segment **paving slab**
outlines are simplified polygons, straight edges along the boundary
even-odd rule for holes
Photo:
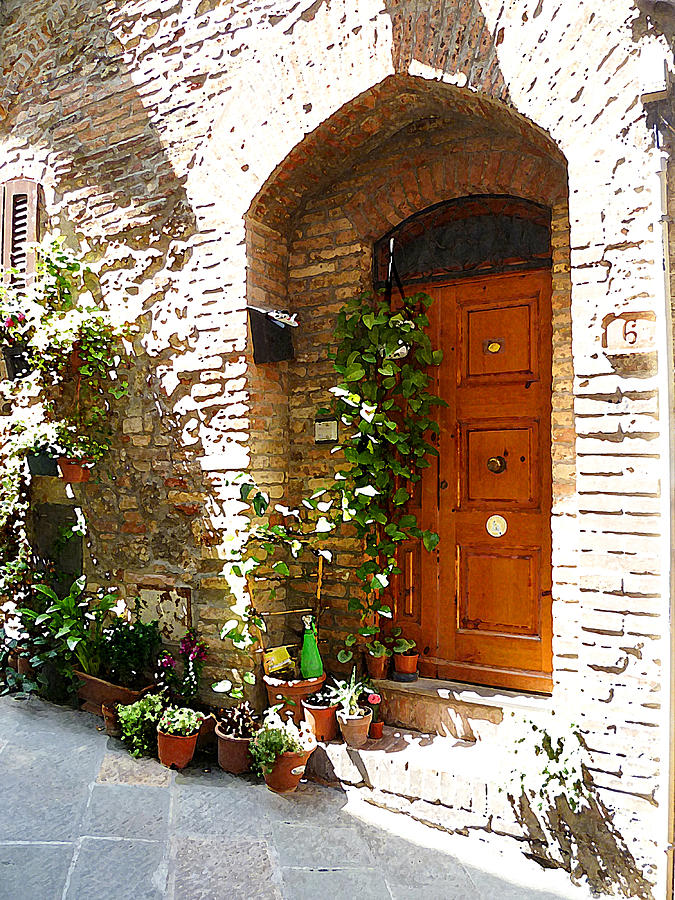
[[[174,840],[175,863],[174,884],[174,900],[268,900],[283,900],[281,878],[273,866],[268,845],[265,841],[243,840],[237,835],[226,840],[209,838],[179,838]]]
[[[309,869],[305,868],[284,868],[283,873],[283,882],[284,898],[296,898],[296,900],[310,900],[310,898],[328,898],[336,900],[391,900],[392,896],[382,873],[377,868],[347,869],[339,870],[324,868]],[[443,900],[448,900],[447,895]]]
[[[0,900],[61,900],[74,848],[72,844],[45,844],[34,843],[16,845],[10,844],[0,845]]]
[[[65,900],[159,900],[166,895],[166,867],[163,863],[165,846],[163,842],[154,842],[134,840],[89,838],[84,837],[76,855]]]
[[[170,792],[166,787],[114,784],[95,784],[93,788],[82,826],[83,834],[90,836],[111,836],[131,838],[142,838],[150,840],[164,840],[167,834],[170,800]]]

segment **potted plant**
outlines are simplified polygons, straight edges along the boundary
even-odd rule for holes
[[[163,696],[155,693],[146,695],[134,702],[127,705],[121,705],[117,707],[117,713],[120,725],[122,739],[126,743],[130,753],[136,757],[144,755],[155,755],[157,744],[157,727],[165,708],[165,701]]]
[[[304,711],[304,717],[318,741],[327,742],[334,740],[337,736],[338,730],[336,715],[338,704],[336,697],[336,688],[324,685],[321,690],[315,692],[302,700],[302,707]]]
[[[395,671],[402,674],[415,674],[417,671],[419,653],[415,652],[416,642],[400,636],[396,641],[393,648]]]
[[[100,589],[94,595],[84,596],[86,577],[81,575],[72,585],[67,595],[60,597],[48,585],[36,585],[35,590],[49,601],[49,606],[42,612],[24,608],[18,611],[22,618],[43,630],[50,648],[47,653],[56,657],[64,674],[79,683],[78,694],[85,710],[101,716],[103,702],[108,706],[132,703],[154,686],[146,673],[152,669],[160,642],[159,624],[156,620],[152,622],[130,621],[113,613],[120,599],[117,593]]]
[[[218,743],[218,762],[221,769],[232,774],[241,774],[249,770],[251,764],[250,743],[260,726],[259,720],[247,700],[237,705],[221,710],[218,722],[214,728]]]
[[[290,714],[284,722],[280,714],[280,707],[272,707],[266,711],[263,724],[251,742],[250,750],[255,766],[262,774],[269,789],[274,792],[283,794],[295,791],[304,772],[308,760],[316,746],[316,738],[306,722],[302,722],[298,728]]]
[[[157,726],[157,736],[158,754],[160,762],[168,768],[184,769],[191,761],[195,751],[200,727],[204,717],[201,713],[186,707],[182,708],[169,708],[164,711]]]
[[[366,648],[366,663],[369,676],[373,679],[383,679],[386,677],[389,659],[392,655],[392,650],[383,643],[377,640],[373,640]]]
[[[372,716],[371,710],[363,708],[360,704],[361,695],[367,690],[362,682],[356,680],[356,668],[353,666],[350,681],[336,681],[336,697],[341,707],[337,712],[337,719],[343,738],[349,746],[357,748],[361,747],[366,743]]]
[[[321,689],[325,681],[326,677],[325,673],[318,677],[308,679],[290,680],[283,680],[270,675],[264,675],[264,681],[267,691],[270,706],[281,706],[282,715],[290,711],[297,726],[301,723],[303,715],[302,700]]]
[[[369,730],[369,735],[370,739],[378,740],[382,738],[383,734],[383,723],[380,718],[380,707],[382,699],[381,695],[373,692],[367,695],[366,701],[372,712],[372,719]]]

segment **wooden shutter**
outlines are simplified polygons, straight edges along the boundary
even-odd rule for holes
[[[28,250],[28,245],[39,239],[39,185],[30,179],[15,179],[5,183],[2,187],[2,265],[3,269],[14,269],[18,272],[10,277],[15,284],[24,285],[33,273],[35,263],[34,254]]]

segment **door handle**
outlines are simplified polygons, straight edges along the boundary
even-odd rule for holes
[[[448,484],[447,480],[443,479],[440,483],[440,488],[441,490],[445,490],[448,488]]]

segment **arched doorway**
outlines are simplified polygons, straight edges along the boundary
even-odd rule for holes
[[[418,644],[421,675],[520,689],[549,691],[552,685],[551,610],[551,284],[550,213],[544,206],[512,197],[467,197],[438,205],[407,220],[374,245],[374,281],[381,284],[393,237],[395,263],[409,291],[423,290],[435,298],[429,312],[432,342],[445,353],[435,376],[435,389],[447,405],[439,411],[438,457],[425,471],[412,502],[421,527],[437,531],[441,541],[431,554],[415,542],[402,547],[393,598],[394,620]]]

